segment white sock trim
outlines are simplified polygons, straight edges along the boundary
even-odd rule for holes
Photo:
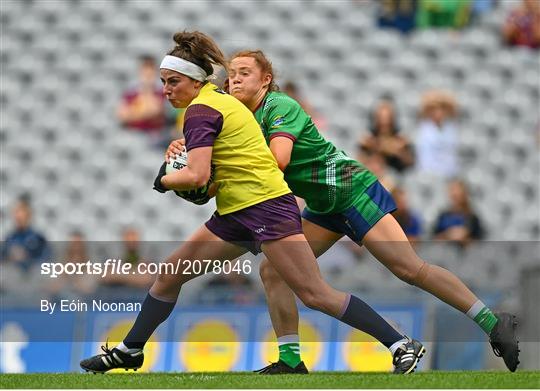
[[[469,318],[473,319],[479,314],[482,309],[486,307],[484,303],[478,299],[467,312],[466,314]]]
[[[124,353],[128,353],[129,349],[129,348],[126,347],[123,342],[120,342],[116,347],[116,348]]]
[[[394,354],[399,347],[405,344],[410,341],[406,338],[404,338],[396,342],[389,347],[390,352],[391,352],[393,356]]]
[[[123,342],[120,342],[116,347],[116,348],[124,353],[131,354],[136,353],[140,351],[142,351],[142,349],[133,348],[131,349],[126,346],[125,346]]]
[[[299,343],[299,335],[297,334],[289,334],[291,335],[287,335],[280,337],[277,338],[278,343],[278,347],[279,346],[286,344],[295,343]]]

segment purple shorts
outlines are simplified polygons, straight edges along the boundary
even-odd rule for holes
[[[217,236],[225,241],[234,243],[246,248],[255,255],[261,252],[261,246],[264,241],[279,239],[296,234],[303,233],[299,208],[293,195],[290,193],[285,195],[259,203],[241,210],[224,215],[219,215],[217,210],[205,224],[208,229]]]

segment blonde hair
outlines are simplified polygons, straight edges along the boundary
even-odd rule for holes
[[[422,97],[421,102],[420,109],[420,113],[421,117],[428,117],[430,111],[434,108],[439,107],[446,111],[447,115],[450,117],[456,117],[458,108],[457,102],[453,94],[447,91],[437,90],[431,90],[425,92]]]

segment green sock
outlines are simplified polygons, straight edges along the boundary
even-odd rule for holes
[[[489,335],[496,324],[498,320],[491,310],[487,307],[484,306],[480,311],[473,319],[485,332]]]
[[[294,368],[301,362],[300,353],[300,345],[296,341],[292,343],[279,344],[279,359],[285,363],[292,368]]]

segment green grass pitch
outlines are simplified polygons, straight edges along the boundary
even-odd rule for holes
[[[280,389],[293,388],[326,389],[339,388],[343,389],[362,388],[406,388],[413,389],[469,388],[480,389],[484,388],[499,389],[523,388],[536,389],[540,388],[540,371],[524,371],[515,373],[503,372],[442,372],[433,371],[403,376],[382,373],[317,372],[306,375],[290,375],[266,376],[244,372],[234,373],[162,373],[140,374],[133,373],[96,375],[87,373],[49,374],[0,374],[0,388],[23,388],[46,389],[62,388],[135,389],[153,388],[168,389],[182,388],[235,389],[265,388]]]

